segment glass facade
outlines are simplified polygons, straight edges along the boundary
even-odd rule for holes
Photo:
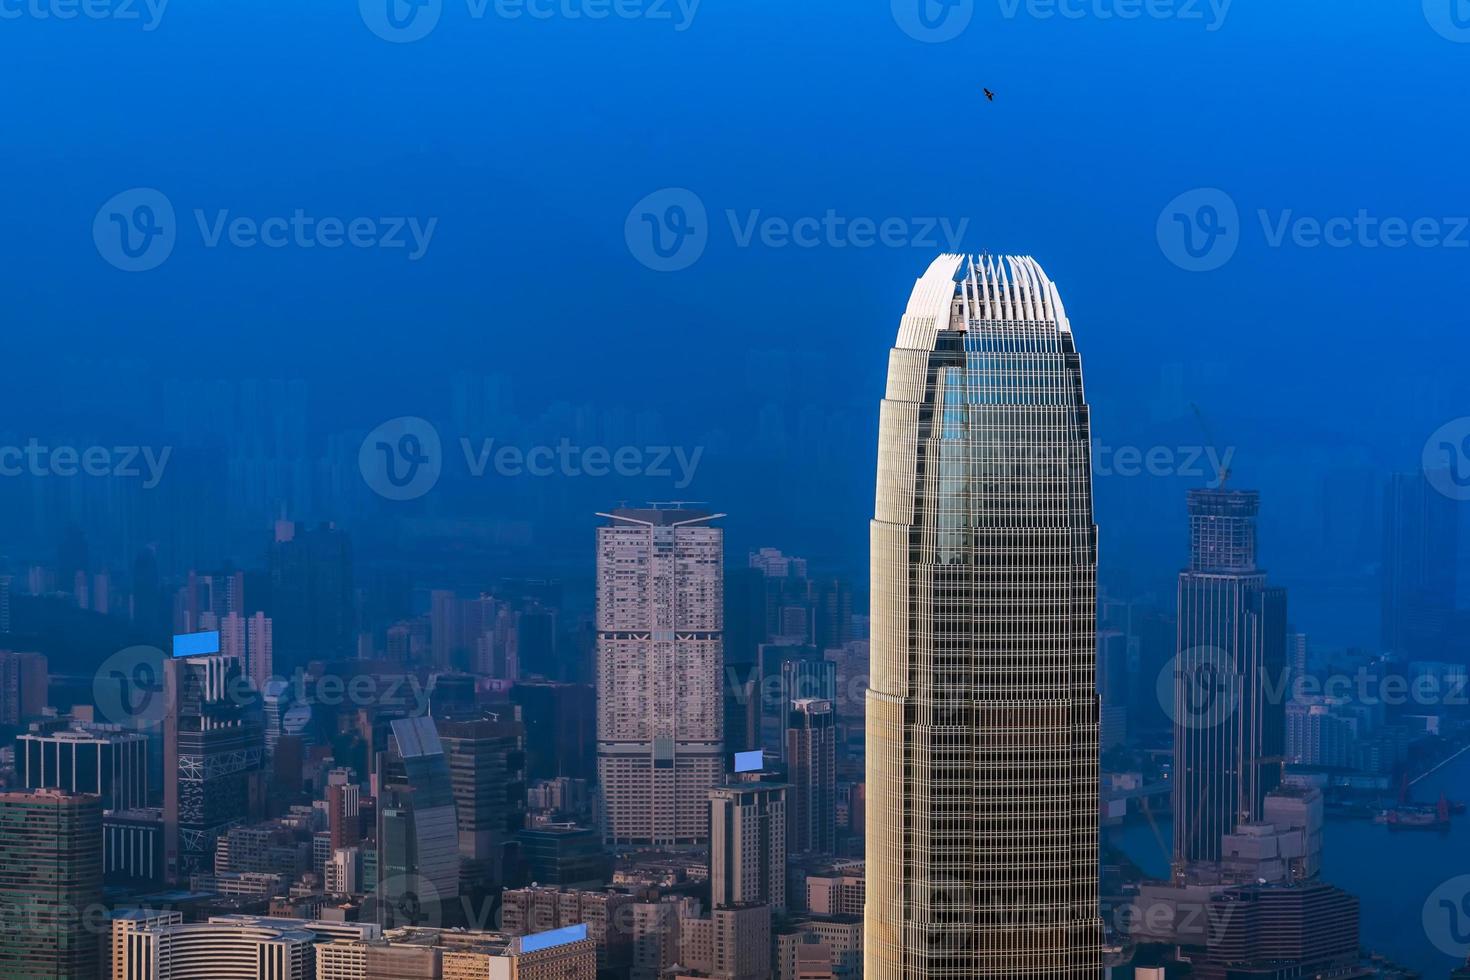
[[[1098,910],[1098,702],[1095,690],[1096,531],[1092,512],[1089,420],[1078,353],[1056,288],[1028,258],[941,256],[917,284],[890,359],[887,396],[882,403],[875,519],[872,525],[872,679],[868,707],[865,976],[872,980],[959,978],[1101,978],[1102,928]]]

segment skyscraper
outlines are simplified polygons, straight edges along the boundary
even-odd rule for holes
[[[787,804],[787,848],[790,853],[833,855],[836,851],[836,717],[831,700],[804,698],[790,704],[785,756],[791,788]]]
[[[733,783],[710,790],[712,841],[710,866],[713,907],[717,909],[751,904],[768,906],[778,911],[786,907],[787,811],[789,786],[752,781]]]
[[[1268,585],[1266,573],[1257,566],[1256,529],[1260,495],[1253,491],[1196,489],[1188,492],[1191,545],[1190,565],[1179,577],[1178,651],[1174,695],[1175,760],[1173,769],[1174,861],[1176,868],[1192,862],[1220,860],[1222,839],[1241,823],[1262,821],[1266,795],[1280,784],[1285,746],[1285,699],[1272,694],[1286,678],[1286,594]]]
[[[1098,909],[1098,701],[1095,690],[1096,532],[1092,514],[1089,416],[1077,347],[1057,290],[1033,259],[944,255],[917,281],[890,357],[887,394],[881,408],[876,508],[872,529],[872,676],[868,699],[865,975],[870,980],[1101,978],[1102,925]]]
[[[507,881],[512,846],[524,824],[526,807],[524,727],[509,704],[500,715],[460,718],[436,722],[448,758],[457,815],[459,851],[462,862],[462,882],[470,887],[491,890],[497,895]]]
[[[450,765],[434,722],[428,715],[392,720],[388,749],[379,756],[377,824],[378,864],[378,921],[385,926],[422,925],[459,904],[459,835]],[[444,903],[438,911],[431,907],[435,903]]]
[[[211,871],[217,838],[234,825],[248,820],[259,793],[253,790],[263,769],[264,743],[263,717],[259,697],[247,688],[240,658],[223,653],[174,658],[164,662],[164,774],[165,868],[170,880],[187,880],[190,874]]]
[[[597,532],[598,724],[598,772],[604,802],[606,839],[613,844],[698,844],[709,840],[709,793],[723,774],[722,735],[724,705],[721,694],[723,606],[723,531],[709,524],[722,515],[678,506],[655,507],[619,510],[601,516],[609,521]]]
[[[0,793],[0,905],[5,917],[5,934],[0,946],[0,977],[47,977],[88,980],[98,977],[100,961],[99,939],[96,926],[102,907],[102,802],[95,796],[70,794],[53,790]]]
[[[1391,477],[1384,494],[1384,539],[1382,561],[1382,642],[1384,649],[1406,660],[1444,658],[1455,615],[1459,522],[1456,502],[1438,492],[1421,472],[1396,474]]]
[[[274,669],[285,676],[312,660],[354,659],[356,655],[356,639],[351,548],[347,534],[327,523],[313,529],[283,520],[277,523],[269,558],[272,599],[273,651]]]

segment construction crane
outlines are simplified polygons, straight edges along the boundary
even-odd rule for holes
[[[1206,441],[1205,450],[1217,449],[1211,429],[1201,408],[1195,403],[1191,402],[1190,406],[1198,421]],[[1216,482],[1216,489],[1224,489],[1231,474],[1230,468],[1222,463],[1217,471]]]

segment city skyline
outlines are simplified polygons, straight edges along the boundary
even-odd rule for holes
[[[892,0],[753,5],[684,0],[403,0],[205,5],[158,0],[0,0],[6,302],[0,413],[0,980],[1470,980],[1470,337],[1462,294],[1470,234],[1462,85],[1470,69],[1470,0],[1289,5],[1210,0]]]

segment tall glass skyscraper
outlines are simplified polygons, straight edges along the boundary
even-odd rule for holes
[[[1256,527],[1260,495],[1254,491],[1196,489],[1188,492],[1191,545],[1190,566],[1180,574],[1178,596],[1178,645],[1174,697],[1175,756],[1173,769],[1174,863],[1177,870],[1191,863],[1220,861],[1224,836],[1234,832],[1240,823],[1263,820],[1266,794],[1280,786],[1285,738],[1285,699],[1275,694],[1286,677],[1286,596],[1283,589],[1269,587],[1265,572],[1257,566]]]
[[[865,975],[870,980],[1101,978],[1102,926],[1098,908],[1098,700],[1096,694],[1096,532],[1092,510],[1089,417],[1074,336],[1056,288],[1033,259],[945,255],[934,262],[915,287],[890,357],[886,400],[882,401],[875,519],[872,525],[872,677],[868,700]]]

